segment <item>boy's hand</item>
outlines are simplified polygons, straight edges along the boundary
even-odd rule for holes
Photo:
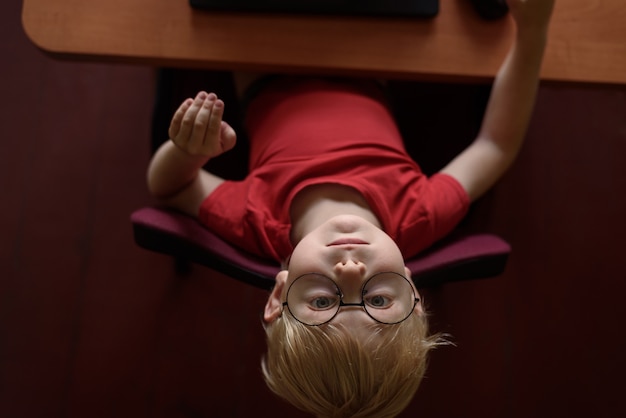
[[[222,118],[224,110],[224,103],[213,93],[200,92],[194,99],[189,98],[182,103],[173,116],[169,129],[169,137],[178,148],[190,155],[213,158],[233,148],[236,142],[236,133]]]
[[[516,23],[518,30],[525,33],[526,31],[535,32],[539,29],[543,31],[547,28],[554,5],[555,0],[507,0],[511,14]]]

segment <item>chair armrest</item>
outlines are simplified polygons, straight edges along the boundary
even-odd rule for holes
[[[200,224],[195,218],[168,208],[152,207],[146,207],[137,210],[131,214],[131,219],[135,241],[139,246],[149,250],[182,258],[218,271],[238,280],[262,289],[271,289],[274,285],[274,278],[280,270],[280,266],[272,260],[266,260],[247,253],[231,245]]]

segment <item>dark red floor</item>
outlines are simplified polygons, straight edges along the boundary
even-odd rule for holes
[[[6,0],[0,5],[1,106],[0,119],[0,356],[0,418],[121,417],[294,417],[303,416],[272,396],[261,381],[259,361],[265,347],[259,318],[266,294],[200,267],[186,278],[176,277],[169,258],[136,248],[127,216],[135,209],[151,202],[144,187],[144,172],[148,161],[155,76],[151,68],[54,61],[33,47],[21,31],[19,0]],[[416,398],[403,417],[624,417],[626,323],[626,88],[543,86],[525,148],[514,168],[476,208],[471,221],[482,230],[499,233],[514,246],[506,273],[497,279],[453,284],[427,292],[435,328],[452,334],[457,347],[442,348],[433,355],[428,375]]]

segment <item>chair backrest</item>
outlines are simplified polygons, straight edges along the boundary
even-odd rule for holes
[[[135,240],[138,245],[146,249],[184,259],[213,269],[245,283],[268,290],[274,286],[274,277],[281,268],[275,261],[263,259],[245,252],[229,244],[203,226],[194,218],[171,209],[154,206],[139,209],[132,213],[131,220]],[[503,272],[511,249],[509,244],[496,235],[488,234],[477,234],[463,235],[453,234],[417,257],[405,261],[411,271],[413,280],[418,288],[430,287],[456,281],[495,277]]]

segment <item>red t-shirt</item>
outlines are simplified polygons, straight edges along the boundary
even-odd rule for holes
[[[454,178],[443,174],[426,177],[405,150],[401,136],[381,94],[370,86],[319,79],[281,79],[262,91],[249,105],[247,123],[251,152],[248,176],[242,181],[225,181],[202,204],[199,215],[201,222],[224,239],[251,253],[281,261],[289,256],[293,248],[290,238],[290,203],[298,192],[310,184],[332,183],[352,187],[362,194],[380,221],[385,232],[397,243],[405,258],[410,258],[450,232],[466,214],[469,206],[469,196]]]

